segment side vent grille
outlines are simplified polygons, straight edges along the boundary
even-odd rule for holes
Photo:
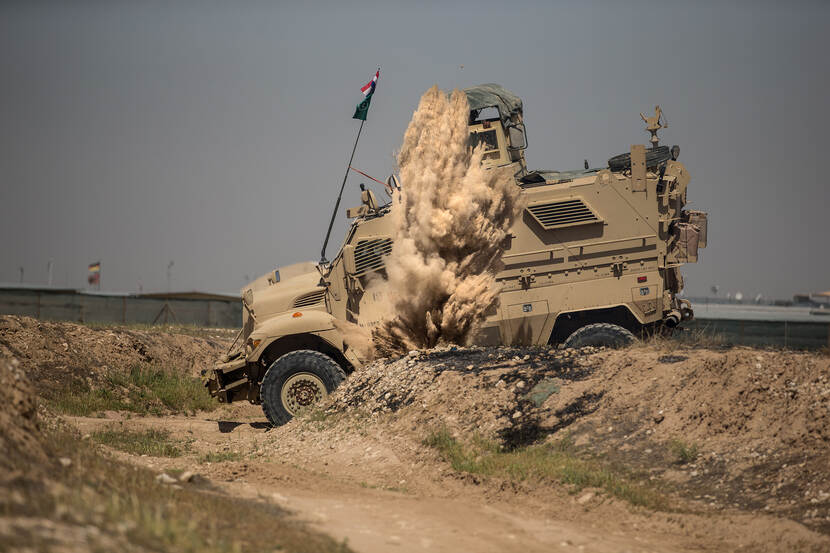
[[[532,205],[527,208],[530,213],[543,228],[549,229],[594,223],[602,221],[597,214],[580,198],[571,199]]]
[[[373,238],[371,239],[361,240],[356,244],[354,252],[355,262],[355,275],[360,276],[372,271],[381,270],[384,266],[383,256],[390,255],[392,248],[392,240],[389,238]]]
[[[294,308],[300,308],[307,307],[319,304],[324,301],[325,289],[320,289],[322,290],[312,292],[299,297],[294,300],[293,305]]]

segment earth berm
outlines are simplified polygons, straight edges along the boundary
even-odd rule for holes
[[[44,387],[79,378],[90,388],[111,386],[110,372],[127,371],[137,363],[159,364],[191,376],[231,341],[233,333],[117,328],[92,328],[66,323],[45,323],[17,317],[1,317],[0,353],[8,359],[3,366],[3,446],[16,458],[17,484],[2,483],[2,496],[26,500],[26,489],[42,485],[61,463],[46,438],[59,418],[86,443],[100,441],[95,454],[110,464],[126,462],[181,481],[156,485],[171,494],[195,493],[228,502],[246,501],[274,520],[301,524],[290,531],[321,531],[359,551],[830,551],[830,473],[826,461],[830,444],[830,358],[826,354],[752,349],[684,348],[673,342],[657,342],[621,350],[559,350],[512,348],[445,348],[379,361],[351,375],[324,404],[280,428],[268,429],[258,406],[227,406],[194,412],[162,403],[157,411],[119,409],[78,416],[60,415]],[[128,549],[146,547],[147,532],[124,530],[102,518],[84,520],[85,540],[93,526]],[[170,446],[167,453],[139,453],[100,436],[134,436],[153,431]],[[32,514],[26,536],[66,534],[65,514],[41,511]],[[241,549],[254,549],[230,527],[203,531]],[[4,504],[0,535],[19,528],[25,514]],[[39,392],[37,413],[31,398],[33,389]],[[298,550],[297,541],[286,540],[284,548]],[[151,401],[143,395],[132,393],[132,401]],[[161,540],[155,549],[172,549]]]

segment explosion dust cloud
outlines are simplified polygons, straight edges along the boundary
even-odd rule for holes
[[[402,191],[395,195],[391,213],[394,226],[392,251],[386,262],[387,279],[373,284],[382,288],[391,301],[393,315],[373,331],[373,341],[379,352],[387,354],[446,343],[467,344],[480,327],[488,312],[497,305],[499,288],[495,280],[508,231],[520,211],[520,191],[509,169],[486,169],[481,166],[483,148],[470,148],[468,124],[469,108],[465,93],[455,89],[449,97],[435,86],[423,95],[406,131],[398,159]]]

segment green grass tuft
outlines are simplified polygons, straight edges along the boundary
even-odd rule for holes
[[[181,373],[150,365],[138,365],[126,372],[111,372],[103,382],[93,387],[86,383],[72,383],[63,388],[46,393],[47,399],[57,411],[74,416],[87,416],[103,411],[127,411],[143,414],[159,415],[168,412],[182,412],[213,409],[215,405],[200,380]]]
[[[693,443],[687,443],[678,439],[674,439],[669,444],[670,451],[678,463],[685,464],[692,462],[698,457],[699,453],[698,446]]]
[[[583,459],[577,456],[572,441],[568,438],[553,444],[537,444],[506,451],[493,442],[474,437],[470,445],[466,446],[453,437],[446,428],[441,428],[427,435],[424,444],[437,450],[455,471],[488,476],[496,476],[518,481],[555,481],[572,485],[578,490],[588,487],[601,489],[613,496],[627,501],[634,505],[657,509],[666,508],[666,498],[652,487],[634,482],[619,472],[604,466],[597,461]]]
[[[199,457],[199,463],[216,463],[236,461],[242,460],[243,456],[241,453],[229,451],[222,451],[220,452],[211,452],[204,454]]]
[[[140,431],[136,431],[119,428],[110,428],[103,430],[97,431],[92,434],[92,439],[101,444],[136,455],[147,455],[157,457],[179,457],[190,448],[186,443],[172,439],[168,431],[151,429]]]

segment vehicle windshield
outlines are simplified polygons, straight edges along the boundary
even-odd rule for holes
[[[476,147],[480,144],[484,144],[484,150],[489,151],[498,150],[498,142],[495,129],[488,130],[477,132],[472,132],[470,135],[470,142],[472,147]]]

